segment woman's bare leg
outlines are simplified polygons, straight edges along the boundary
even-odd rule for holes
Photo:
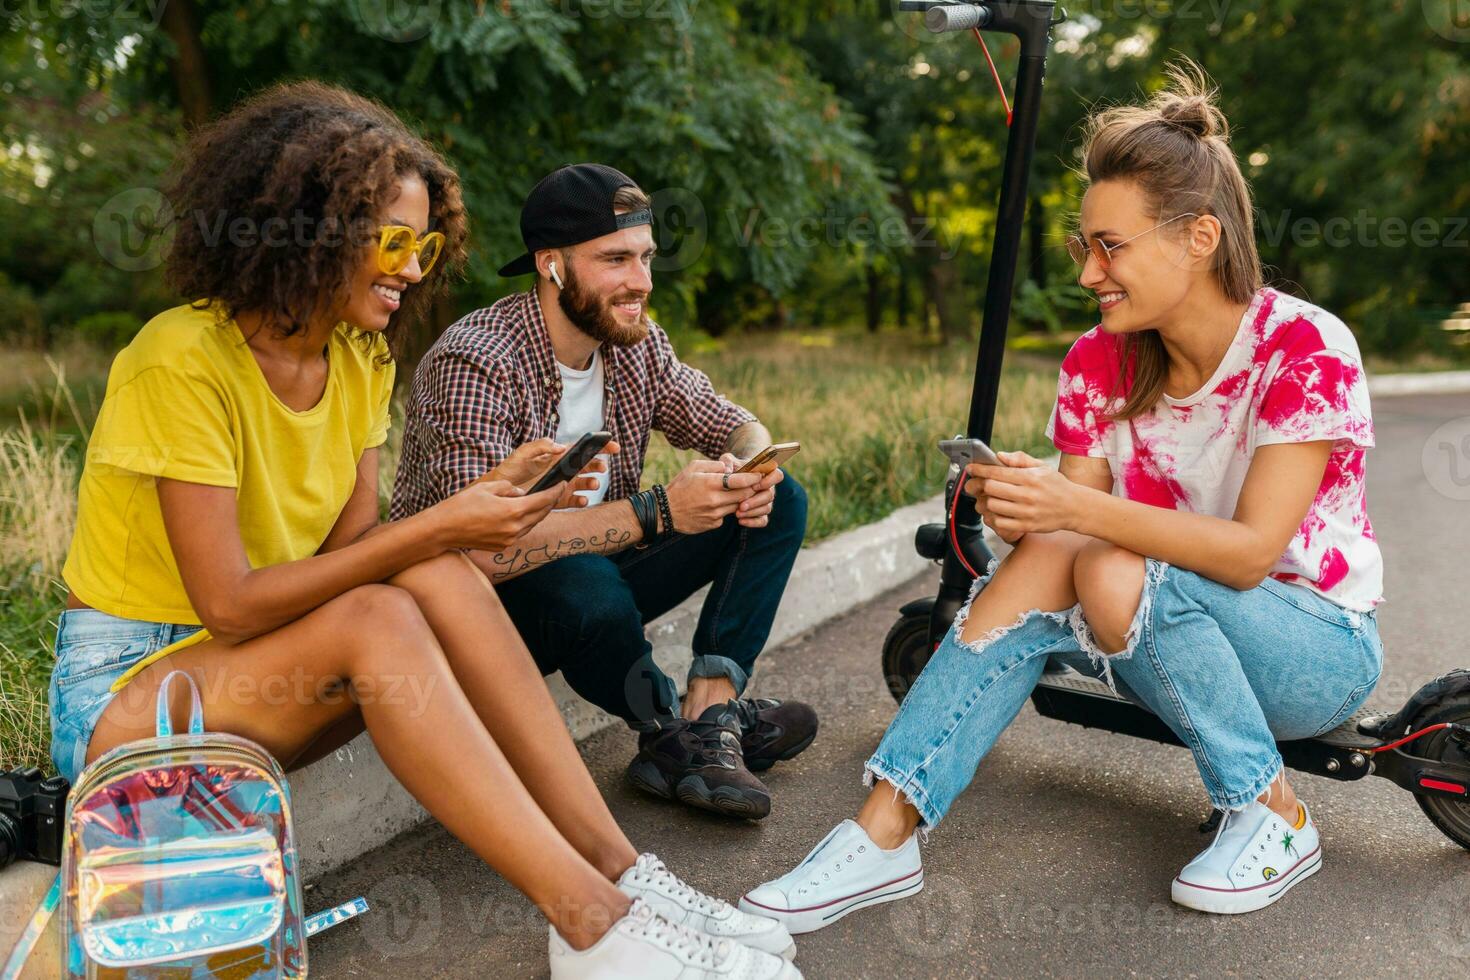
[[[324,758],[350,742],[367,729],[361,711],[354,711],[334,723],[311,742],[293,759],[284,763],[288,771],[296,771]]]
[[[1062,610],[1077,604],[1073,582],[1072,563],[1090,538],[1070,532],[1062,531],[1043,535],[1027,534],[998,567],[994,575],[974,601],[959,638],[966,643],[972,642],[991,630],[1012,624],[1025,612],[1033,609]],[[877,780],[855,819],[877,846],[890,850],[903,845],[922,821],[919,812],[885,780]]]
[[[150,666],[108,705],[89,745],[89,760],[121,742],[152,734],[152,705],[163,677],[176,668],[191,674],[204,697],[207,727],[251,738],[280,759],[293,759],[359,709],[384,763],[420,803],[487,863],[533,901],[574,948],[586,948],[626,911],[630,901],[567,841],[528,792],[471,705],[412,595],[388,584],[354,588],[288,625],[235,646],[209,640]],[[175,689],[177,711],[183,709],[182,691]]]
[[[617,824],[590,775],[533,658],[485,576],[465,555],[455,551],[407,569],[389,581],[414,597],[437,638],[466,696],[532,796],[566,839],[610,880],[616,880],[636,859],[638,853]]]

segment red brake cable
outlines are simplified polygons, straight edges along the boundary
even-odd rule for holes
[[[1427,727],[1388,744],[1367,750],[1371,754],[1392,750],[1432,732],[1444,729],[1453,729],[1466,727],[1453,723],[1439,723]]]
[[[962,488],[965,480],[965,472],[962,468],[956,484],[949,515],[948,524],[950,539],[953,551],[972,578],[980,578],[981,574],[972,567],[967,560],[958,540],[956,520],[958,502],[963,492]]]
[[[972,28],[972,33],[979,44],[989,65],[990,70],[998,91],[1002,99],[1006,114],[1006,123],[1008,127],[1011,125],[1013,113],[1006,93],[981,31],[977,28]]]

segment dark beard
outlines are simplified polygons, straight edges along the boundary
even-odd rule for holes
[[[585,334],[596,341],[619,347],[630,347],[645,339],[649,332],[649,323],[646,313],[640,315],[638,322],[630,326],[625,326],[617,320],[611,308],[612,302],[602,303],[594,296],[584,291],[568,264],[563,286],[558,295],[558,304],[568,320]]]

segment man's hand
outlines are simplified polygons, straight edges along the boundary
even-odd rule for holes
[[[740,504],[736,511],[738,523],[744,527],[755,528],[767,526],[774,504],[775,488],[785,477],[784,472],[778,467],[762,477],[759,483],[755,485],[755,494]],[[718,460],[728,468],[728,472],[733,473],[746,462],[729,453],[725,453]]]
[[[736,513],[741,504],[755,496],[757,486],[763,482],[759,474],[735,472],[722,456],[722,460],[695,460],[685,467],[666,488],[675,531],[687,534],[697,534],[716,529],[729,514]],[[726,479],[730,490],[724,489]]]
[[[502,462],[482,477],[482,481],[502,480],[527,490],[564,455],[571,447],[557,443],[550,439],[539,439],[519,446]],[[599,480],[594,474],[608,472],[608,465],[605,460],[595,457],[575,478],[565,483],[555,505],[559,509],[582,507],[587,506],[587,499],[576,491],[595,490]],[[621,450],[617,441],[609,441],[600,453],[614,456]]]

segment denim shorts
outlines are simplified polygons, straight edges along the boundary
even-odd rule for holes
[[[198,632],[202,627],[124,619],[93,609],[66,609],[61,614],[55,646],[56,662],[50,679],[51,758],[59,774],[73,782],[84,767],[89,743],[97,722],[114,695],[111,688],[115,681],[138,661],[179,640]]]

